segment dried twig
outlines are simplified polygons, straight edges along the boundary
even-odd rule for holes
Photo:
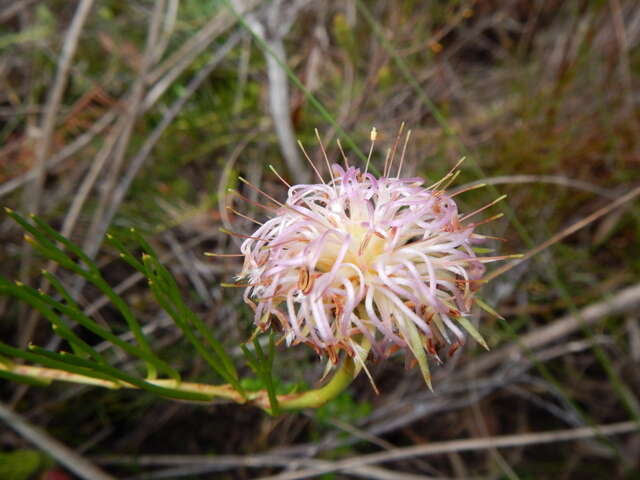
[[[14,16],[20,13],[20,12],[31,4],[36,2],[38,0],[18,0],[20,1],[15,1],[9,6],[4,9],[0,14],[0,23],[6,21],[10,19]]]
[[[116,107],[106,113],[101,117],[85,132],[55,154],[46,159],[44,167],[46,171],[52,170],[62,162],[78,152],[84,147],[88,145],[94,138],[105,130],[113,121],[116,117],[118,107]],[[35,179],[38,173],[35,169],[30,169],[29,171],[0,185],[0,197],[8,194]]]
[[[51,456],[71,471],[80,477],[87,480],[115,480],[115,478],[107,474],[80,455],[48,434],[47,432],[29,423],[21,416],[7,407],[2,403],[0,403],[0,419],[17,432],[44,452]]]
[[[175,101],[165,113],[162,120],[151,133],[140,149],[131,161],[122,179],[115,189],[101,221],[93,230],[93,234],[89,236],[85,242],[85,252],[91,257],[95,256],[110,223],[126,195],[131,184],[149,156],[162,134],[184,107],[189,99],[197,90],[217,65],[224,59],[227,54],[240,40],[240,34],[236,33],[230,37],[224,45],[217,50],[211,59],[190,81],[181,97]],[[82,284],[79,283],[76,289]]]
[[[109,224],[108,212],[113,201],[119,172],[124,162],[126,153],[136,120],[141,112],[141,108],[146,86],[148,73],[154,61],[154,54],[160,34],[161,24],[165,1],[157,1],[154,6],[148,29],[144,54],[138,75],[134,83],[130,97],[127,103],[127,110],[120,123],[121,127],[114,149],[107,177],[95,212],[83,247],[91,258],[96,254],[102,238],[106,229],[105,224]]]
[[[188,83],[181,97],[175,101],[165,113],[161,121],[150,134],[140,149],[131,161],[127,170],[114,192],[103,219],[93,236],[86,243],[86,251],[94,256],[112,219],[125,197],[132,182],[148,158],[151,152],[166,129],[173,121],[200,86],[208,77],[213,70],[225,57],[229,52],[240,40],[240,34],[236,33],[229,38],[215,53],[210,60]]]
[[[309,177],[309,170],[304,166],[297,146],[291,118],[289,89],[286,74],[272,55],[266,54],[266,58],[269,83],[269,104],[271,113],[283,156],[288,169],[296,183],[306,183]],[[283,42],[281,38],[265,40],[274,53],[282,61],[287,61]]]
[[[477,374],[492,368],[502,362],[508,360],[513,361],[514,357],[520,357],[522,350],[531,350],[558,340],[574,332],[583,326],[592,324],[609,315],[619,314],[637,308],[640,303],[640,283],[624,289],[613,296],[584,308],[575,314],[570,314],[559,319],[544,327],[539,328],[532,332],[521,336],[512,343],[495,351],[487,353],[474,359],[468,368]]]
[[[254,16],[247,18],[247,24],[252,28],[252,34],[261,39],[266,47],[263,52],[267,65],[267,70],[269,82],[269,105],[271,114],[283,157],[292,177],[296,183],[306,183],[309,178],[309,171],[302,160],[297,144],[292,121],[288,79],[287,74],[282,65],[286,63],[286,54],[283,41],[295,19],[299,10],[308,2],[304,0],[298,0],[290,5],[283,5],[282,0],[278,0],[271,3],[266,13],[266,20],[260,21]]]
[[[226,12],[220,12],[190,38],[164,62],[149,72],[148,81],[154,84],[149,90],[144,101],[144,108],[147,109],[155,103],[160,97],[203,51],[211,45],[214,40],[227,31],[237,22],[236,17]],[[238,0],[235,5],[240,14],[244,14],[250,11],[262,2],[260,0]]]
[[[115,455],[96,457],[97,463],[111,465],[134,465],[138,467],[149,466],[147,467],[169,466],[173,468],[153,473],[147,473],[131,477],[127,480],[144,479],[175,478],[181,476],[194,475],[240,468],[290,467],[301,466],[308,468],[330,468],[333,462],[322,460],[290,457],[274,454],[241,456],[229,455],[147,455],[137,456]],[[355,468],[345,469],[347,473],[359,477],[375,480],[422,480],[434,477],[399,472],[377,467],[364,466]]]
[[[640,195],[640,187],[639,185],[609,204],[601,208],[553,236],[544,242],[525,253],[522,257],[512,261],[493,271],[484,278],[483,282],[489,282],[493,279],[506,272],[556,243],[569,236],[598,219],[620,207],[624,204],[632,200]]]
[[[585,191],[599,195],[610,199],[614,199],[618,197],[617,193],[608,189],[602,188],[588,182],[574,179],[559,175],[511,175],[507,176],[488,177],[472,182],[464,184],[452,189],[451,194],[455,195],[456,192],[472,186],[484,184],[490,185],[511,184],[540,183],[545,183],[558,185]]]
[[[34,178],[25,195],[25,210],[34,213],[38,212],[46,174],[46,160],[50,150],[57,116],[62,101],[62,97],[66,86],[71,65],[83,27],[93,4],[93,0],[80,0],[70,26],[66,34],[59,59],[55,78],[48,96],[40,132],[40,138],[36,147],[35,157]],[[23,254],[21,263],[20,276],[23,281],[28,277],[33,257],[31,248],[26,242],[22,250]]]
[[[27,209],[33,212],[37,212],[43,187],[46,170],[46,161],[51,145],[57,114],[62,101],[62,96],[67,83],[68,76],[82,29],[92,6],[94,0],[80,0],[72,21],[65,37],[63,46],[58,63],[58,67],[51,91],[48,97],[40,134],[40,139],[36,148],[35,171],[35,178],[29,193]]]
[[[295,480],[314,477],[326,473],[385,462],[396,461],[419,456],[431,456],[445,453],[484,450],[492,448],[506,448],[539,444],[563,442],[593,438],[597,436],[611,436],[634,432],[640,430],[640,425],[633,421],[629,421],[599,426],[520,434],[428,443],[430,444],[398,448],[392,451],[359,456],[336,462],[331,467],[291,472],[262,478],[262,480]]]

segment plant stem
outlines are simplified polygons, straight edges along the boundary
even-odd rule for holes
[[[329,382],[320,388],[297,394],[282,395],[278,397],[280,410],[288,411],[306,408],[313,408],[321,406],[334,398],[344,390],[353,380],[359,371],[353,359],[346,357],[340,367]],[[135,385],[122,381],[110,381],[52,368],[16,364],[0,361],[0,371],[6,372],[43,382],[60,381],[113,389],[127,388],[138,389]],[[171,379],[147,379],[146,382],[161,387],[183,392],[198,393],[210,396],[211,400],[218,398],[224,398],[241,404],[247,401],[239,392],[229,385],[215,385],[191,382],[181,382]],[[269,412],[270,406],[266,390],[248,394],[249,402]]]
[[[306,408],[315,408],[321,406],[337,396],[340,393],[353,381],[356,373],[355,362],[350,358],[346,356],[341,366],[335,373],[331,380],[324,386],[318,389],[312,390],[299,394],[292,394],[278,397],[280,409],[284,411]]]
[[[49,381],[63,381],[72,383],[96,386],[112,389],[129,388],[138,389],[137,386],[124,382],[117,382],[90,377],[57,369],[6,363],[0,362],[0,371],[9,372],[38,380]],[[228,385],[214,385],[190,382],[179,382],[173,379],[146,379],[145,381],[156,386],[184,392],[197,393],[203,394],[211,397],[211,399],[218,398],[223,398],[231,400],[237,403],[244,403],[245,401],[239,392]]]

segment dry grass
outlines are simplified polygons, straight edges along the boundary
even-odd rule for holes
[[[100,246],[105,229],[135,226],[145,231],[188,293],[193,307],[230,346],[248,338],[250,319],[236,292],[218,288],[239,268],[233,259],[205,260],[201,252],[236,248],[217,229],[226,222],[242,232],[251,226],[223,209],[225,188],[240,174],[277,197],[284,191],[266,166],[272,163],[290,179],[304,179],[307,169],[291,143],[298,137],[319,161],[313,129],[319,127],[331,158],[338,158],[337,136],[355,162],[374,124],[382,136],[373,162],[379,167],[401,121],[413,130],[405,171],[436,179],[465,154],[469,157],[458,184],[486,181],[491,187],[464,194],[464,206],[474,206],[508,192],[507,219],[484,231],[508,238],[499,252],[527,252],[586,218],[580,229],[497,278],[483,290],[485,299],[507,319],[502,322],[478,311],[479,325],[494,351],[482,353],[471,343],[436,371],[435,394],[426,391],[419,374],[393,359],[372,369],[382,393],[377,397],[363,378],[346,394],[318,411],[273,418],[250,408],[227,405],[197,406],[156,400],[144,394],[56,386],[41,390],[2,383],[0,394],[27,422],[38,426],[118,478],[307,478],[334,471],[333,478],[634,478],[640,474],[640,444],[633,420],[640,421],[640,330],[637,312],[640,301],[640,212],[637,199],[624,196],[640,185],[640,112],[637,74],[640,70],[640,7],[635,0],[391,1],[264,2],[252,0],[231,1],[241,21],[224,1],[187,0],[82,2],[15,0],[0,8],[0,193],[3,203],[19,211],[36,211],[84,247],[133,306],[154,338],[154,347],[192,378],[208,376],[206,365],[190,357],[172,324],[156,310],[138,276],[118,265],[113,252]],[[0,297],[0,338],[9,343],[57,346],[43,320],[19,305]],[[44,264],[24,246],[16,227],[1,218],[1,274],[47,289],[37,274]],[[323,367],[304,347],[279,354],[278,369],[284,383],[316,381]],[[93,290],[60,271],[89,311],[122,331],[121,320]],[[8,452],[43,440],[3,431],[0,448]],[[533,441],[539,432],[551,432],[542,445]],[[138,453],[150,460],[136,466]],[[589,218],[609,206],[604,217]],[[594,434],[592,425],[609,425]]]

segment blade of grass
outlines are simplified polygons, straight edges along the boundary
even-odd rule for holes
[[[113,333],[96,323],[83,313],[81,308],[76,304],[65,305],[59,302],[47,295],[40,294],[33,288],[34,295],[39,294],[38,299],[48,304],[91,332],[118,347],[127,353],[143,360],[147,359],[144,353],[139,347],[129,344]],[[178,372],[160,359],[154,358],[153,361],[156,362],[159,370],[165,372],[176,381],[180,381],[180,377]],[[68,294],[61,284],[58,286],[63,290]]]
[[[32,214],[31,218],[35,225],[30,223],[20,215],[10,209],[5,209],[9,216],[31,234],[32,238],[26,238],[37,250],[48,258],[83,277],[99,289],[111,302],[118,310],[124,318],[139,346],[138,352],[140,357],[146,362],[148,372],[147,377],[156,378],[158,370],[163,371],[175,379],[179,379],[177,372],[162,361],[153,353],[140,325],[128,306],[113,290],[103,278],[94,262],[76,246],[43,222],[36,216]],[[67,247],[88,265],[89,270],[85,270],[76,263],[62,250],[55,245],[58,241]],[[53,237],[53,242],[47,237]]]
[[[71,346],[76,354],[84,353],[100,363],[106,363],[102,356],[74,333],[62,318],[61,318],[42,301],[42,295],[36,290],[21,283],[13,284],[0,276],[0,294],[9,294],[24,301],[39,311],[51,324],[56,334],[67,341]]]
[[[280,58],[275,53],[260,36],[254,31],[241,14],[236,11],[231,1],[227,0],[221,0],[237,19],[240,24],[249,32],[260,48],[273,58],[284,71],[292,82],[305,96],[310,103],[329,124],[333,126],[341,137],[344,138],[347,144],[363,162],[366,161],[366,156],[351,137],[337,122],[331,114],[303,83],[285,62]]]
[[[69,368],[77,367],[79,373],[90,376],[94,376],[108,380],[125,382],[139,388],[164,397],[186,400],[199,401],[210,401],[212,396],[200,393],[183,391],[178,388],[172,388],[159,386],[129,374],[117,368],[106,365],[97,364],[67,353],[57,353],[46,350],[36,346],[30,346],[30,350],[40,357],[39,363],[45,364],[43,360],[45,358],[56,364],[61,364]]]
[[[143,248],[148,252],[146,257],[143,255],[143,261],[148,273],[156,274],[160,285],[165,286],[169,297],[178,310],[189,323],[194,326],[211,346],[221,362],[231,379],[236,381],[231,383],[237,383],[238,375],[232,360],[222,345],[217,339],[213,337],[209,328],[183,301],[181,292],[174,278],[164,265],[159,261],[158,257],[148,245],[143,244]]]
[[[37,354],[31,351],[27,351],[10,346],[0,342],[0,353],[4,354],[12,358],[19,358],[37,364],[52,368],[93,378],[117,383],[117,379],[111,376],[98,372],[94,369],[81,368],[65,360],[55,359]],[[87,362],[93,365],[99,365],[92,362]]]
[[[266,356],[258,339],[254,337],[252,342],[254,347],[255,354],[249,350],[245,344],[240,346],[246,358],[248,364],[264,385],[267,391],[270,407],[270,413],[276,416],[279,412],[279,406],[272,369],[275,350],[275,344],[272,332],[269,336],[268,352]]]
[[[197,315],[188,308],[184,302],[175,280],[157,258],[149,254],[143,254],[143,262],[150,287],[160,305],[171,316],[187,338],[213,369],[217,372],[229,383],[240,392],[242,391],[235,368],[230,358],[218,340],[214,338],[208,328]],[[198,338],[194,330],[193,325],[214,351],[209,351]]]

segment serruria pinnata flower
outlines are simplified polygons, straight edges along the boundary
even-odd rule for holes
[[[474,232],[475,225],[465,221],[486,207],[466,215],[461,214],[453,197],[443,190],[455,176],[454,170],[437,183],[429,185],[421,178],[398,178],[388,174],[379,177],[353,166],[333,164],[326,182],[319,176],[320,183],[289,186],[286,200],[274,203],[270,210],[274,215],[245,239],[240,249],[245,261],[238,279],[247,282],[243,300],[254,309],[256,325],[264,330],[275,324],[283,333],[287,345],[306,344],[335,363],[340,350],[362,363],[363,344],[370,346],[374,357],[385,358],[400,349],[416,360],[429,384],[428,354],[440,362],[439,352],[445,347],[450,355],[465,341],[465,330],[486,347],[483,339],[469,320],[476,291],[485,271],[483,264],[504,257],[478,257],[473,246],[487,237]]]

